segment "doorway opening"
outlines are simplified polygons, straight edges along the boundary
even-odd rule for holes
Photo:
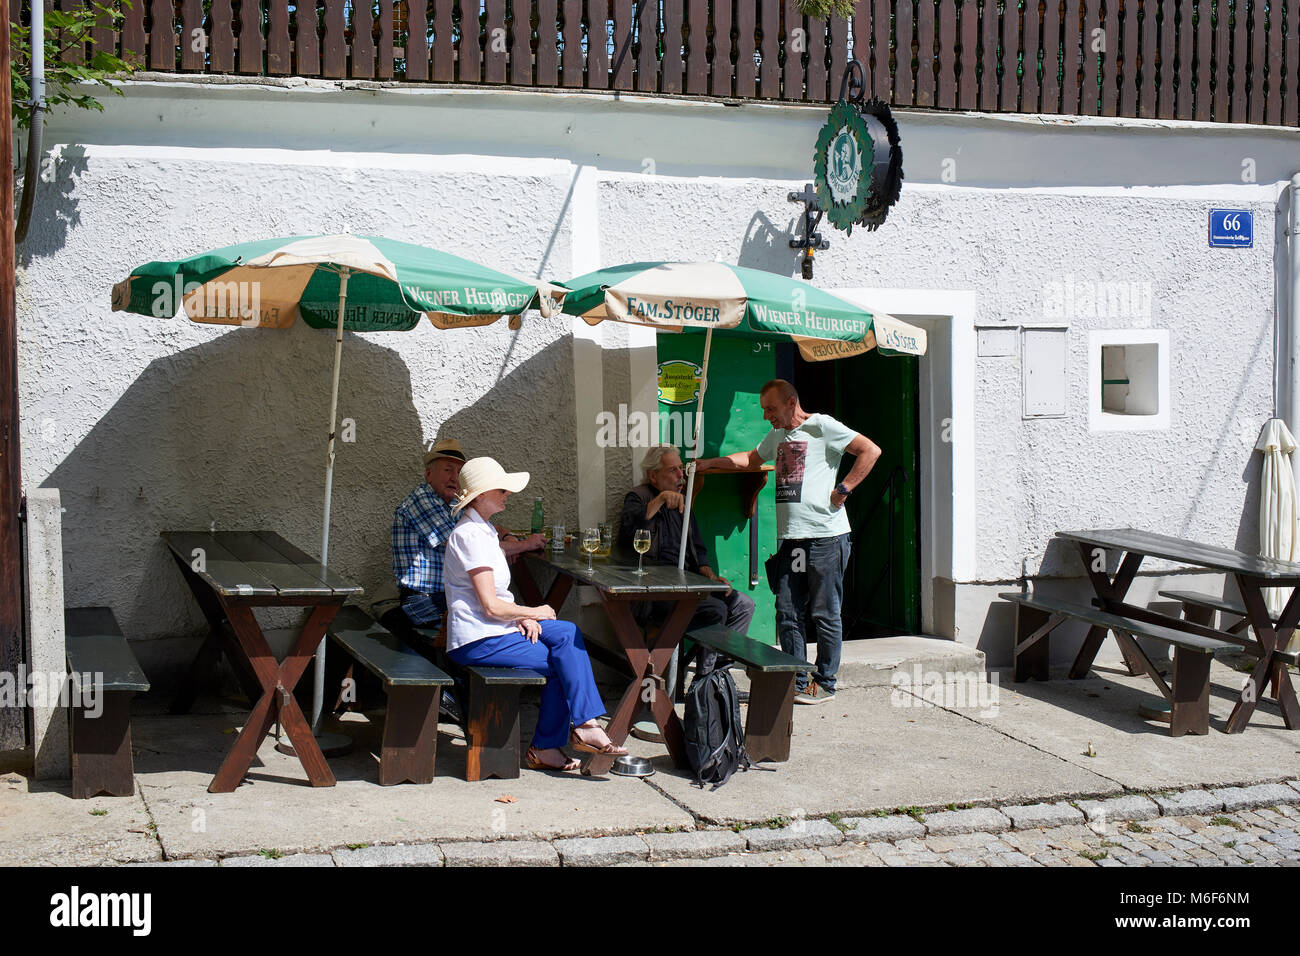
[[[795,384],[805,411],[826,413],[875,442],[883,450],[880,459],[846,504],[852,529],[852,551],[844,582],[843,620],[845,640],[922,633],[922,593],[921,512],[920,359],[909,356],[882,356],[876,349],[858,356],[820,363],[805,362],[793,345],[780,347],[777,373]],[[846,455],[839,472],[842,479],[855,459]]]

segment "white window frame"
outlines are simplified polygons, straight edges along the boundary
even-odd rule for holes
[[[1089,430],[1095,432],[1118,431],[1145,431],[1166,430],[1170,428],[1170,338],[1168,330],[1147,328],[1095,330],[1089,332],[1088,384],[1089,406]],[[1157,381],[1158,411],[1151,415],[1135,415],[1103,411],[1102,403],[1101,364],[1103,347],[1116,345],[1155,345],[1157,349]]]

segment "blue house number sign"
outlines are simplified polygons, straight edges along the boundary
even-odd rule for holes
[[[1209,214],[1209,247],[1248,248],[1253,247],[1253,216],[1250,211],[1237,209],[1212,209]]]

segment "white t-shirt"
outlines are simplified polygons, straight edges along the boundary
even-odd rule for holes
[[[478,568],[492,568],[497,597],[513,604],[514,599],[509,589],[511,578],[507,558],[499,543],[496,529],[470,505],[465,510],[447,541],[444,560],[444,587],[448,606],[447,651],[485,638],[505,634],[516,629],[513,624],[487,616],[468,572]]]
[[[838,469],[844,451],[858,434],[827,414],[812,414],[800,425],[793,429],[773,429],[758,446],[758,454],[765,461],[775,460],[777,525],[779,539],[799,539],[829,537],[849,533],[851,529],[846,508],[833,509],[830,497],[836,485]]]

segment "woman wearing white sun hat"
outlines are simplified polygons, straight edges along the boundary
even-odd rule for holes
[[[482,457],[469,460],[460,471],[460,492],[451,509],[461,516],[447,543],[444,564],[444,581],[448,610],[447,654],[460,666],[527,667],[546,676],[537,726],[525,759],[531,769],[574,770],[580,765],[561,750],[567,742],[582,753],[625,754],[627,750],[613,745],[595,718],[605,713],[580,632],[572,622],[556,620],[555,610],[546,605],[531,607],[515,604],[509,591],[510,575],[508,563],[489,518],[503,510],[509,495],[523,490],[529,479],[528,472],[508,473],[494,459]]]

